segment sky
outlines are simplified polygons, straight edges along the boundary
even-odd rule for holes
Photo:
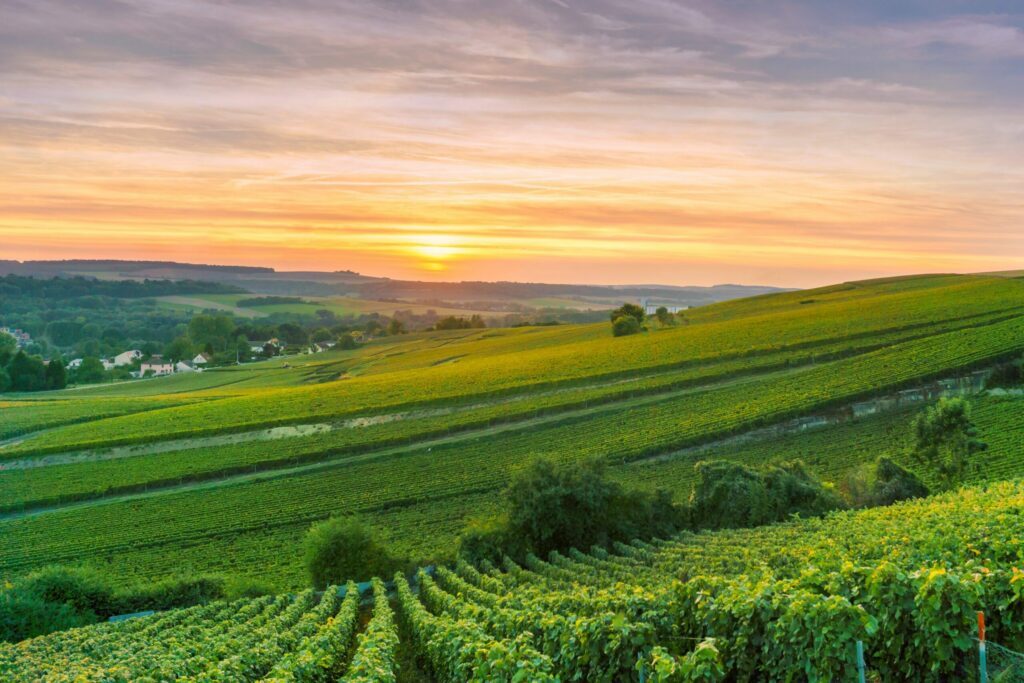
[[[920,272],[972,272],[1024,268],[1024,3],[977,0],[861,0],[854,2],[727,0],[288,0],[0,0],[0,259],[120,258],[270,266],[280,269],[352,270],[403,279],[692,284],[739,283],[804,287],[852,279]]]

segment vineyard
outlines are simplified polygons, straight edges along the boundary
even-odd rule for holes
[[[762,528],[682,535],[666,541],[617,546],[613,553],[598,549],[479,568],[460,562],[411,577],[395,576],[390,592],[379,578],[361,601],[356,587],[217,603],[58,633],[0,647],[0,674],[11,680],[77,681],[82,680],[394,681],[402,648],[435,681],[639,681],[790,680],[795,671],[811,682],[853,679],[856,642],[862,642],[871,676],[883,681],[964,679],[970,677],[977,610],[986,613],[990,640],[1020,649],[1024,642],[1024,589],[1019,540],[1024,533],[1024,484],[1000,483],[882,509],[833,514],[822,520],[794,521]]]
[[[449,558],[466,517],[500,509],[502,486],[527,463],[538,455],[558,461],[598,458],[608,462],[611,476],[631,487],[669,486],[678,501],[686,500],[694,477],[695,449],[707,443],[713,456],[753,463],[800,457],[833,482],[882,453],[901,459],[901,445],[873,425],[890,424],[889,415],[783,439],[714,448],[718,440],[996,362],[1024,350],[1024,282],[1006,279],[944,276],[861,283],[719,304],[689,311],[689,324],[613,340],[603,326],[468,330],[387,337],[352,351],[272,361],[178,377],[56,393],[45,401],[5,398],[0,433],[19,435],[0,449],[0,576],[13,577],[52,562],[116,563],[125,579],[156,579],[181,567],[196,571],[229,571],[268,580],[282,590],[299,588],[304,580],[295,549],[309,523],[336,514],[357,513],[379,528],[392,548],[427,562]],[[985,401],[979,404],[978,421],[989,433],[991,466],[979,478],[996,479],[1021,472],[1014,401]]]

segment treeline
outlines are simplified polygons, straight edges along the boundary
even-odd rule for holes
[[[0,306],[7,305],[7,298],[27,298],[44,299],[51,302],[88,297],[139,298],[178,295],[221,293],[238,293],[246,291],[228,284],[190,280],[102,280],[79,277],[42,279],[11,274],[0,278]]]
[[[31,355],[17,349],[13,337],[0,333],[0,393],[8,391],[27,392],[63,389],[67,384],[67,372],[61,359],[54,359],[47,362],[40,357]]]

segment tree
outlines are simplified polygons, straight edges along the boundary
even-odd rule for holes
[[[395,335],[404,334],[406,331],[405,326],[402,321],[396,318],[392,318],[388,324],[387,329],[387,333],[392,336]]]
[[[627,491],[604,476],[603,465],[597,461],[559,465],[547,460],[537,460],[512,478],[504,496],[510,506],[506,515],[499,518],[472,520],[460,540],[460,551],[471,559],[501,559],[502,554],[519,558],[529,551],[543,556],[554,550],[581,548],[673,533],[681,519],[680,511],[672,504],[670,495],[665,492],[648,493]]]
[[[659,323],[663,326],[670,326],[675,324],[675,319],[665,306],[659,306],[656,310],[655,315]]]
[[[344,350],[351,350],[357,348],[358,345],[354,337],[350,334],[342,334],[338,339],[338,348]]]
[[[377,540],[373,530],[354,517],[331,518],[314,524],[307,533],[304,543],[305,564],[314,587],[322,589],[330,585],[342,584],[349,580],[362,580],[377,576],[390,576],[404,564],[401,560],[392,556]]]
[[[293,346],[299,346],[308,343],[308,334],[300,325],[293,323],[283,323],[277,327],[277,336],[288,345]]]
[[[210,346],[215,350],[223,351],[227,346],[235,327],[233,320],[230,316],[217,314],[197,314],[189,321],[188,336],[196,346],[203,347]]]
[[[67,375],[65,367],[61,360],[54,358],[46,365],[45,376],[45,388],[48,390],[56,390],[65,388],[67,381]]]
[[[641,331],[641,327],[634,317],[630,316],[620,316],[614,320],[612,324],[613,334],[614,337],[626,336],[639,333]]]
[[[333,335],[327,328],[319,328],[311,333],[310,340],[315,343],[324,342],[331,340]]]
[[[9,375],[4,367],[0,366],[0,393],[6,392],[10,388],[11,384],[10,376]]]
[[[86,357],[75,371],[73,376],[75,381],[82,384],[95,383],[103,382],[107,376],[107,372],[102,363],[97,357]]]
[[[9,334],[5,333],[0,333],[0,354],[5,353],[9,353],[12,355],[16,352],[17,346],[17,340]]]
[[[697,481],[690,499],[690,520],[694,528],[730,528],[755,526],[783,520],[795,512],[804,516],[819,516],[830,510],[842,507],[842,502],[837,494],[810,474],[801,462],[781,463],[761,469],[756,469],[734,462],[722,460],[701,461],[695,465]]]
[[[917,461],[934,469],[944,490],[951,489],[963,483],[968,476],[980,469],[976,459],[977,454],[987,449],[987,445],[978,439],[978,430],[972,421],[969,402],[961,398],[941,398],[937,404],[918,415],[913,424],[915,440],[913,455]]]
[[[634,318],[641,327],[646,320],[646,314],[644,308],[636,304],[629,303],[625,303],[610,313],[610,320],[614,322],[617,318],[629,316]]]
[[[194,347],[191,340],[186,336],[182,335],[177,337],[173,340],[164,348],[163,355],[173,362],[190,359],[195,356]]]
[[[12,391],[24,392],[37,391],[44,389],[46,384],[45,366],[42,360],[35,356],[29,356],[23,351],[19,351],[10,361],[7,367],[7,371],[10,377]]]

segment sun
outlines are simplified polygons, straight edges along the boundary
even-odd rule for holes
[[[465,252],[465,248],[459,244],[458,238],[452,235],[444,234],[429,234],[416,237],[415,242],[409,245],[408,250],[416,256],[422,259],[420,266],[429,270],[437,271],[447,269],[445,262]]]

